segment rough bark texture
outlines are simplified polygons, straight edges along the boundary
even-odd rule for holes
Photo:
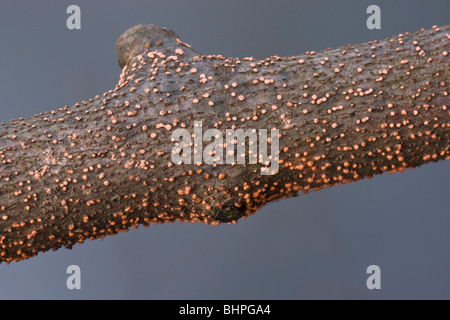
[[[432,161],[450,159],[449,34],[449,25],[398,36],[389,39],[282,58],[275,56],[262,60],[201,56],[169,30],[153,26],[137,26],[127,31],[117,42],[119,63],[124,69],[117,87],[91,100],[26,119],[13,120],[0,126],[0,261],[10,262],[29,258],[40,252],[110,235],[143,225],[177,221],[199,221],[214,225],[223,222],[233,223],[254,213],[268,202],[321,188],[354,181],[387,171],[401,171]],[[271,159],[279,162],[279,172],[273,175],[261,175],[262,164],[205,164],[179,165],[171,162],[172,147],[171,134],[177,127],[193,130],[194,121],[203,121],[203,130],[216,128],[224,132],[229,128],[279,130],[280,154]]]

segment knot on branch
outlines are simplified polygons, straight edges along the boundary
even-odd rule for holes
[[[125,31],[118,39],[115,45],[120,67],[122,68],[130,62],[133,58],[149,49],[153,48],[162,51],[175,50],[182,47],[182,50],[191,53],[195,53],[188,44],[182,42],[176,33],[169,29],[150,24],[151,25],[137,25]]]

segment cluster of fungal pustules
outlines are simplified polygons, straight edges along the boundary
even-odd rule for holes
[[[143,25],[143,43],[133,42],[142,49],[139,54],[121,58],[126,64],[115,89],[73,106],[39,114],[31,118],[14,120],[0,127],[0,261],[22,260],[48,250],[103,237],[143,225],[177,221],[200,222],[216,225],[222,222],[235,223],[253,213],[270,201],[368,177],[387,171],[393,172],[450,157],[449,62],[449,27],[435,28],[412,34],[405,33],[390,39],[289,57],[274,56],[260,60],[252,58],[226,58],[219,55],[199,55],[173,33],[155,34],[155,25],[147,33]],[[231,129],[279,129],[280,151],[270,159],[279,163],[279,171],[273,175],[262,176],[259,169],[267,164],[179,164],[171,162],[171,154],[174,144],[171,134],[177,128],[193,129],[194,121],[202,121],[204,128]]]

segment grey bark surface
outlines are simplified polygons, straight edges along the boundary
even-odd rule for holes
[[[117,41],[116,47],[122,72],[117,88],[73,106],[42,113],[27,119],[17,119],[0,126],[0,262],[18,261],[34,256],[40,252],[103,237],[143,225],[177,221],[202,222],[214,225],[224,222],[233,223],[252,214],[269,202],[318,189],[355,181],[388,171],[397,172],[431,162],[450,158],[450,114],[449,79],[450,26],[443,26],[372,42],[288,57],[273,56],[263,60],[230,58],[200,55],[172,31],[152,25],[129,28]],[[262,164],[175,164],[170,160],[174,144],[170,136],[175,129],[184,128],[194,133],[194,121],[202,121],[204,129],[217,128],[225,135],[226,129],[278,129],[280,146],[279,171],[273,175],[261,175]]]

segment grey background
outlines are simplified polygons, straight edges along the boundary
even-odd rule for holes
[[[371,180],[327,189],[271,204],[237,225],[169,224],[140,229],[75,246],[72,250],[42,253],[32,259],[8,265],[0,263],[0,298],[55,299],[101,298],[128,299],[263,299],[345,298],[358,299],[450,298],[449,215],[450,161],[442,161],[398,174],[378,176]],[[153,23],[170,28],[201,53],[229,56],[262,58],[272,55],[284,56],[377,39],[408,31],[449,23],[450,1],[438,1],[176,1],[2,1],[0,8],[0,122],[76,103],[114,88],[120,73],[114,48],[115,41],[122,32],[133,25]],[[66,28],[66,7],[74,3],[81,7],[82,30],[73,32]],[[366,7],[376,3],[382,8],[382,30],[366,29]],[[372,264],[380,265],[382,274],[382,289],[370,291],[366,287],[366,267]],[[66,289],[66,267],[72,264],[80,265],[82,275],[82,290]]]

